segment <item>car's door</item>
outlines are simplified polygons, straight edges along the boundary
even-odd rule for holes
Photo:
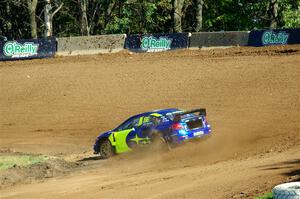
[[[128,141],[129,140],[134,138],[136,134],[136,132],[135,125],[136,127],[139,121],[139,117],[137,117],[129,119],[122,124],[116,129],[115,130],[113,134],[115,142],[115,144],[116,152],[119,153],[125,152],[130,150],[131,147]]]
[[[147,129],[152,129],[162,132],[166,131],[164,130],[170,127],[169,126],[173,123],[164,116],[162,114],[161,117],[156,122],[156,124],[152,123],[153,119],[150,118],[153,116],[149,115],[149,116],[145,116],[142,121],[141,128],[142,130],[139,132],[137,133],[140,133],[140,137],[144,137],[148,135],[146,134],[145,133],[145,129],[147,132]]]
[[[126,139],[126,142],[129,148],[134,148],[138,145],[142,144],[146,144],[150,142],[150,138],[142,134],[144,127],[143,125],[145,120],[145,116],[140,116],[135,118],[134,119],[130,127],[132,127],[132,131],[129,132]]]

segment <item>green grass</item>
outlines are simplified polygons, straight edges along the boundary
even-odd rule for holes
[[[45,156],[27,155],[0,155],[0,171],[6,169],[13,168],[11,167],[19,166],[24,167],[29,166],[34,164],[43,162],[47,160],[47,157]]]
[[[255,199],[273,199],[273,195],[272,192],[267,192],[269,193],[265,193],[265,194],[261,196],[255,197]]]

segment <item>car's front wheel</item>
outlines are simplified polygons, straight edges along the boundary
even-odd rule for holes
[[[112,146],[109,140],[107,139],[100,141],[99,147],[100,151],[99,149],[101,157],[105,159],[112,157],[114,155],[114,151]]]

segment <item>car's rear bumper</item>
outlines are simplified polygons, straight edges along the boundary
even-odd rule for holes
[[[192,139],[199,138],[207,137],[211,135],[211,129],[209,128],[200,128],[202,129],[188,130],[190,131],[180,130],[176,133],[171,135],[172,137],[172,142],[176,143],[180,144],[179,143],[187,141]]]

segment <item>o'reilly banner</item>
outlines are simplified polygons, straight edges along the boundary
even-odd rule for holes
[[[10,60],[25,59],[44,58],[48,57],[52,57],[55,55],[56,49],[56,39],[54,38],[50,38],[48,39],[33,39],[27,40],[5,41],[0,41],[0,60]]]
[[[300,28],[297,28],[293,29],[283,29],[263,30],[255,30],[250,32],[248,45],[251,46],[262,46],[277,45],[296,44],[300,44]]]
[[[288,44],[289,33],[284,32],[286,31],[279,32],[277,33],[271,30],[269,31],[265,31],[262,36],[262,44],[265,45],[283,45]]]
[[[23,44],[19,43],[16,41],[9,41],[5,43],[3,49],[4,54],[6,57],[17,58],[28,57],[32,56],[37,55],[38,47],[39,49],[39,44],[36,44],[32,42],[26,42]]]
[[[140,46],[143,51],[162,51],[171,49],[172,40],[174,39],[166,37],[161,37],[157,38],[153,36],[146,36],[141,39],[141,44]]]
[[[187,48],[188,46],[188,33],[174,33],[172,34],[150,34],[132,35],[128,35],[125,42],[125,48],[136,52],[158,52],[176,49],[181,48]]]

